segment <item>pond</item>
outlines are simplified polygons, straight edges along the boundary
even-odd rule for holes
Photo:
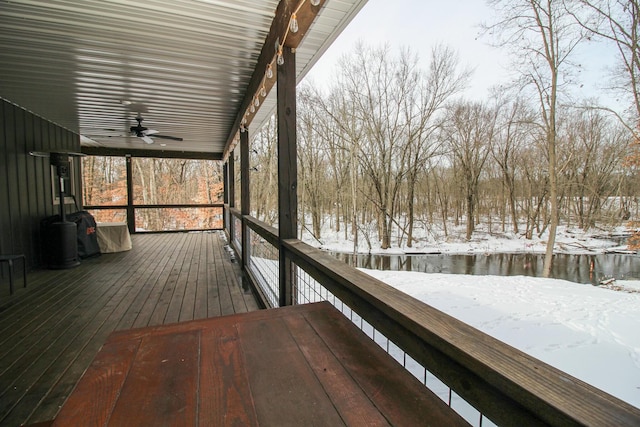
[[[456,274],[512,276],[519,275],[537,277],[542,277],[542,273],[544,258],[543,254],[518,253],[478,254],[430,254],[410,255],[350,254],[333,252],[333,256],[355,267],[382,270]],[[640,255],[618,254],[580,255],[556,254],[554,258],[552,277],[580,283],[596,284],[607,278],[640,280]]]

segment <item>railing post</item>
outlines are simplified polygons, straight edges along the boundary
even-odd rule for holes
[[[229,193],[228,170],[228,162],[223,163],[223,224],[223,228],[228,235],[230,233],[229,224],[229,219],[230,215],[229,210]]]
[[[228,203],[230,210],[234,207],[235,201],[235,180],[234,173],[235,169],[234,162],[234,153],[233,151],[229,154],[228,163],[228,199],[229,197]],[[233,245],[235,222],[229,210],[229,242]]]
[[[291,48],[284,46],[282,54],[285,63],[277,66],[277,118],[278,140],[278,197],[279,219],[279,238],[280,242],[279,253],[279,306],[291,305],[293,301],[292,294],[295,273],[293,265],[281,241],[297,237],[297,151],[296,128],[296,81],[295,54]]]
[[[250,254],[249,229],[244,218],[245,216],[250,214],[250,194],[249,149],[249,133],[246,128],[240,131],[240,144],[241,198],[241,210],[242,218],[241,240],[242,250],[241,248],[242,263],[242,267],[246,268],[248,264]]]
[[[125,155],[126,163],[126,174],[127,196],[127,224],[130,234],[135,233],[135,210],[134,206],[133,183],[133,176],[132,155]]]

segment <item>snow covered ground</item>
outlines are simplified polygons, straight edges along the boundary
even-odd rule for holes
[[[640,281],[616,281],[628,291],[615,290],[553,279],[523,277],[477,276],[370,270],[361,270],[400,290],[467,323],[486,333],[611,394],[635,406],[640,407]]]
[[[447,236],[440,226],[416,227],[414,234],[416,241],[410,249],[405,244],[398,246],[398,236],[394,236],[391,248],[384,250],[380,249],[380,243],[375,236],[370,237],[371,249],[369,248],[366,240],[360,232],[357,253],[384,253],[389,254],[410,253],[443,253],[447,254],[482,253],[544,253],[546,249],[547,235],[538,236],[534,234],[532,239],[525,239],[522,235],[511,232],[499,232],[497,225],[490,228],[485,225],[478,226],[470,241],[466,241],[464,226],[449,225]],[[555,253],[576,254],[597,254],[609,251],[626,251],[626,246],[620,244],[613,236],[629,235],[630,231],[624,224],[607,230],[593,230],[585,233],[581,229],[563,226],[558,227],[555,248]],[[321,231],[322,236],[318,242],[306,229],[301,238],[310,245],[334,252],[353,252],[354,246],[349,234],[345,240],[344,232],[338,233],[331,230],[327,222]]]
[[[561,280],[516,276],[476,276],[411,272],[362,270],[396,288],[473,326],[484,332],[597,387],[635,406],[640,408],[640,281],[628,281],[618,280],[606,286],[594,286]],[[464,241],[464,227],[449,227],[448,237],[437,227],[416,230],[418,241],[413,248],[399,247],[395,238],[392,249],[381,250],[376,238],[371,239],[371,250],[362,236],[357,252],[387,254],[433,252],[446,254],[507,253],[544,253],[546,245],[546,234],[529,240],[513,233],[503,233],[481,227],[475,232],[471,241]],[[612,236],[628,234],[629,230],[622,225],[608,230],[597,230],[587,233],[575,228],[559,227],[555,248],[557,253],[580,254],[599,254],[611,251],[623,251],[627,248]],[[325,226],[320,243],[307,233],[302,238],[311,245],[335,252],[353,252],[353,242],[345,239],[344,233],[335,233]]]

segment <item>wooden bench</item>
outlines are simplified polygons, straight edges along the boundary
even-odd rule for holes
[[[23,276],[24,288],[28,287],[27,286],[26,263],[26,258],[24,254],[12,254],[8,255],[0,255],[0,263],[6,262],[8,265],[9,274],[10,292],[11,296],[14,292],[13,273],[14,261],[19,260],[17,259],[22,259],[23,269]]]
[[[86,425],[182,425],[262,425],[266,426],[305,425],[437,425],[458,426],[469,425],[439,398],[426,388],[330,304],[323,302],[112,333],[57,416],[53,426]]]

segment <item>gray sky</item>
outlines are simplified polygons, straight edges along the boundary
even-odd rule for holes
[[[475,99],[484,98],[487,94],[487,89],[493,85],[509,82],[509,59],[503,51],[488,45],[489,39],[485,37],[478,38],[480,22],[491,22],[493,11],[486,4],[484,0],[464,0],[446,1],[424,0],[370,0],[318,62],[308,75],[316,83],[330,79],[340,56],[353,51],[358,40],[363,40],[367,45],[380,46],[387,43],[393,48],[409,47],[422,59],[425,66],[431,49],[435,43],[440,42],[451,46],[458,52],[461,62],[475,70],[466,96]],[[603,97],[598,87],[605,77],[606,67],[612,62],[611,50],[595,45],[585,45],[579,58],[583,71],[581,77],[584,84],[580,95],[597,96]]]

